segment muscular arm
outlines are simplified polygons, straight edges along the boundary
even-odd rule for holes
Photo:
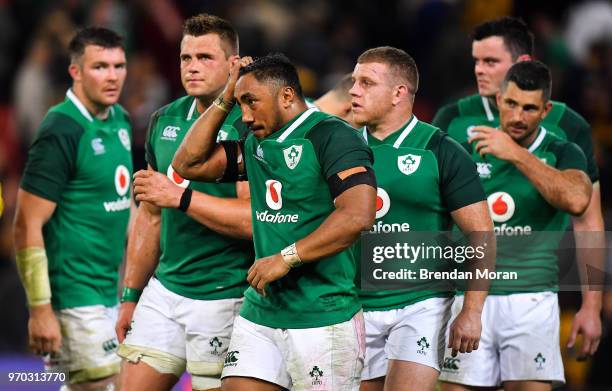
[[[341,194],[336,200],[336,208],[316,230],[296,243],[296,248],[303,263],[311,262],[337,253],[345,249],[357,240],[361,232],[370,228],[374,220],[376,200],[376,190],[368,185],[363,184],[352,187]],[[341,178],[344,173],[340,173]]]
[[[188,179],[212,182],[222,177],[227,165],[225,150],[216,142],[218,132],[228,113],[213,103],[194,123],[183,140],[172,161],[172,165],[177,173]],[[232,64],[228,81],[222,95],[223,101],[228,102],[234,101],[234,91],[240,68],[252,62],[252,58],[246,56]]]
[[[130,288],[141,290],[143,289],[152,275],[158,263],[159,259],[161,216],[161,209],[147,202],[141,202],[137,209],[129,236],[126,257],[126,264],[124,280],[124,286]]]
[[[47,268],[47,260],[44,251],[43,227],[53,214],[56,207],[56,203],[40,197],[19,188],[17,199],[17,206],[14,224],[14,245],[18,260],[17,265],[21,281],[27,293],[30,313],[30,318],[28,324],[29,342],[30,348],[37,352],[58,352],[61,345],[61,337],[59,324],[49,301],[49,279]],[[34,256],[29,256],[24,253],[35,249],[39,253]],[[48,297],[41,300],[42,295]],[[28,262],[36,262],[29,265]]]
[[[227,165],[226,155],[223,147],[216,143],[217,135],[220,128],[227,115],[228,114],[214,105],[211,105],[194,123],[189,130],[178,149],[172,161],[172,165],[176,172],[184,178],[208,182],[213,182],[222,177]]]
[[[488,281],[480,279],[468,281],[468,285],[465,293],[463,306],[461,311],[453,322],[449,330],[449,338],[448,347],[452,349],[452,356],[456,356],[457,352],[468,353],[478,348],[481,331],[481,316],[488,289]],[[471,247],[484,246],[486,257],[482,260],[469,260],[468,268],[474,270],[493,269],[494,265],[496,246],[495,237],[493,233],[493,224],[490,217],[486,201],[481,201],[466,206],[451,212],[452,218],[465,235],[469,235]]]
[[[198,192],[193,193],[191,204],[186,213],[200,223],[221,234],[242,239],[252,240],[252,228],[250,198],[248,182],[236,182],[237,198],[223,198],[211,196],[207,194]]]
[[[358,237],[360,232],[370,228],[375,218],[375,209],[376,191],[374,187],[364,184],[359,184],[346,190],[337,197],[335,201],[336,208],[316,230],[296,242],[297,255],[303,263],[314,262],[337,253],[349,247]],[[247,278],[248,283],[261,294],[265,295],[265,287],[269,282],[277,280],[289,272],[290,267],[280,253],[260,259],[250,268]],[[356,172],[366,171],[364,167],[356,167],[338,173],[339,178],[343,179]]]
[[[583,334],[583,341],[579,358],[584,358],[595,353],[598,347],[601,334],[601,320],[600,315],[602,307],[602,293],[604,281],[594,281],[589,276],[588,269],[605,271],[606,244],[604,232],[604,223],[601,211],[600,183],[595,181],[589,205],[583,214],[572,218],[575,238],[577,245],[576,254],[578,265],[578,271],[580,276],[582,288],[582,305],[575,317],[567,346],[573,347],[578,334]]]
[[[242,239],[252,239],[252,233],[250,199],[248,182],[236,182],[237,198],[226,198],[214,196],[201,192],[193,191],[191,201],[187,210],[186,214],[200,223],[221,234]],[[134,185],[136,200],[147,202],[159,208],[178,208],[183,194],[185,190],[171,182],[167,176],[155,171],[149,166],[149,170],[141,170],[135,174]]]
[[[559,170],[544,163],[526,149],[521,148],[519,153],[517,153],[517,158],[511,161],[529,180],[548,203],[557,208],[567,212],[573,215],[579,215],[585,211],[590,201],[592,188],[589,178],[584,172],[576,169]]]

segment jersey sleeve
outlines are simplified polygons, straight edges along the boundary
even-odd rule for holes
[[[322,168],[323,174],[327,180],[333,175],[350,168],[362,166],[368,168],[372,168],[373,160],[373,154],[371,150],[357,131],[342,121],[337,119],[327,119],[318,124],[308,133],[307,137],[314,146],[315,153]]]
[[[578,145],[572,142],[556,141],[551,144],[551,151],[556,155],[556,168],[560,170],[575,169],[583,171],[588,174],[588,163],[584,153]]]
[[[431,150],[437,157],[440,181],[440,189],[444,203],[450,212],[471,204],[485,200],[486,196],[477,173],[476,166],[464,148],[458,143],[445,134],[437,133],[432,137],[427,148]]]
[[[460,115],[459,111],[459,107],[457,103],[453,103],[444,106],[438,110],[433,119],[431,123],[433,126],[437,127],[446,133],[448,131],[448,127],[453,119]]]
[[[586,157],[587,165],[587,173],[593,183],[599,180],[599,170],[595,158],[592,137],[592,129],[588,122],[576,112],[568,107],[565,111],[559,122],[559,126],[566,131],[568,141],[572,142],[578,145]]]
[[[149,165],[156,171],[158,171],[157,167],[157,163],[153,146],[152,141],[155,136],[154,135],[158,119],[160,115],[160,111],[157,111],[151,115],[149,122],[145,140],[145,159],[148,165]]]
[[[84,131],[78,123],[65,115],[57,113],[50,113],[43,121],[38,131],[38,135],[31,146],[28,155],[28,159],[21,182],[21,188],[38,196],[57,203],[65,186],[74,175],[76,168],[76,163],[79,143]]]

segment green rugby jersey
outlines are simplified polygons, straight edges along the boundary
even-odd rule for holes
[[[278,253],[285,247],[305,237],[318,228],[335,209],[327,179],[341,171],[358,166],[371,167],[372,159],[371,152],[356,131],[343,121],[329,115],[310,108],[292,120],[279,130],[263,139],[250,135],[245,142],[245,162],[250,186],[255,250],[257,259]],[[288,274],[268,286],[266,297],[262,297],[252,287],[247,290],[240,315],[257,324],[275,328],[303,328],[320,327],[347,321],[361,308],[354,285],[355,261],[352,249],[348,248],[337,254],[290,270]]]
[[[114,306],[117,302],[118,269],[123,257],[131,203],[130,190],[132,170],[131,143],[131,127],[127,113],[118,105],[110,106],[108,119],[102,120],[93,117],[73,92],[68,89],[66,101],[51,108],[41,123],[37,135],[30,148],[27,163],[20,187],[31,193],[56,203],[55,211],[42,230],[49,263],[49,275],[52,294],[52,305],[55,310],[92,305]]]
[[[211,300],[241,297],[248,284],[246,280],[247,271],[253,261],[252,243],[222,235],[208,228],[177,209],[163,208],[160,235],[160,259],[155,275],[166,288],[182,296],[200,300]],[[145,146],[147,163],[157,171],[167,175],[177,186],[219,197],[236,197],[236,183],[219,184],[189,181],[180,177],[173,169],[171,165],[174,154],[191,126],[198,118],[195,98],[187,96],[178,99],[154,113],[151,120]],[[226,118],[218,134],[218,140],[236,140],[242,138],[246,129],[242,123],[240,111],[236,106]]]
[[[437,128],[419,120],[413,115],[410,120],[399,129],[382,140],[375,138],[363,127],[362,132],[373,152],[375,161],[374,168],[377,179],[377,213],[373,231],[391,232],[391,227],[397,227],[409,237],[409,232],[419,231],[426,232],[448,231],[453,223],[450,212],[463,207],[486,199],[483,189],[479,181],[475,165],[462,147]],[[359,291],[359,296],[365,311],[376,311],[400,308],[433,297],[450,297],[454,293],[440,291],[428,290],[429,281],[411,283],[411,290],[401,290]],[[427,265],[429,271],[446,271],[449,265],[440,260]],[[409,266],[401,265],[407,269],[418,271],[424,265],[417,262]]]
[[[483,125],[499,127],[499,114],[496,106],[490,104],[488,99],[476,94],[461,99],[454,103],[445,106],[438,111],[432,122],[436,126],[445,131],[453,138],[460,143],[466,142],[471,130],[474,126]],[[583,151],[587,159],[588,174],[592,182],[599,181],[599,173],[594,154],[590,125],[576,112],[561,102],[552,101],[553,107],[541,124],[546,127],[547,131],[563,139],[577,144]]]
[[[513,164],[490,155],[481,156],[467,142],[465,147],[472,151],[472,158],[478,166],[479,176],[485,190],[497,239],[496,272],[518,272],[518,279],[501,279],[491,280],[490,294],[504,294],[521,292],[558,291],[558,266],[556,250],[569,219],[568,214],[548,204],[535,187]],[[587,170],[586,157],[576,144],[563,140],[549,132],[547,127],[543,126],[538,131],[538,135],[528,150],[545,163],[560,170],[571,169]],[[559,232],[559,235],[536,235],[541,231]]]

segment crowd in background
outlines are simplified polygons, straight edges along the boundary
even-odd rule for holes
[[[422,76],[414,110],[419,119],[429,121],[440,105],[475,91],[469,32],[479,22],[504,15],[522,16],[535,34],[536,57],[550,66],[553,74],[553,98],[567,103],[583,115],[592,126],[597,158],[601,173],[602,201],[608,229],[612,224],[612,91],[612,1],[575,1],[537,2],[502,0],[394,0],[375,2],[366,0],[340,1],[310,0],[184,0],[95,0],[2,0],[0,6],[0,175],[5,203],[5,215],[0,221],[0,306],[8,316],[0,326],[0,352],[26,351],[27,313],[23,292],[14,267],[11,226],[16,194],[28,147],[41,120],[50,106],[62,101],[69,85],[67,43],[81,25],[104,25],[126,37],[128,60],[128,75],[121,102],[131,115],[134,132],[134,164],[136,169],[144,167],[144,141],[149,117],[154,110],[183,94],[178,71],[178,47],[184,18],[202,12],[214,13],[231,21],[240,34],[240,54],[256,56],[281,51],[298,65],[305,94],[315,98],[330,88],[346,73],[352,71],[357,56],[368,47],[390,45],[404,49],[415,58]],[[599,350],[612,350],[605,343]]]

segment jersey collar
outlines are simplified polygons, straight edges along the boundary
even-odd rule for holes
[[[187,121],[191,121],[195,112],[196,112],[197,106],[197,98],[194,97],[186,118]]]
[[[407,124],[403,129],[393,144],[393,147],[397,149],[399,148],[405,139],[412,131],[418,122],[418,118],[413,114],[411,119],[409,120]],[[362,129],[362,133],[367,145],[369,143],[369,134],[365,125]],[[383,142],[391,137],[392,137],[398,133],[398,131],[392,133],[384,140],[379,141]]]
[[[71,101],[83,116],[90,122],[94,122],[93,117],[88,111],[85,106],[80,100],[73,92],[71,89],[68,89],[66,93],[67,98]]]
[[[494,121],[494,115],[488,98],[483,96],[481,96],[483,107],[484,110],[488,121]]]
[[[94,123],[94,118],[82,102],[71,89],[68,89],[66,93],[67,98],[71,101],[83,116],[90,122]],[[110,106],[109,111],[109,115],[113,117],[115,116],[115,110],[113,106]]]
[[[541,145],[547,133],[546,129],[544,127],[540,126],[539,133],[535,140],[533,142],[528,148],[528,152],[532,153]]]
[[[283,131],[281,135],[278,137],[277,142],[280,143],[284,142],[285,139],[298,127],[312,114],[318,110],[314,108],[309,108],[297,117],[291,125],[287,129]]]

